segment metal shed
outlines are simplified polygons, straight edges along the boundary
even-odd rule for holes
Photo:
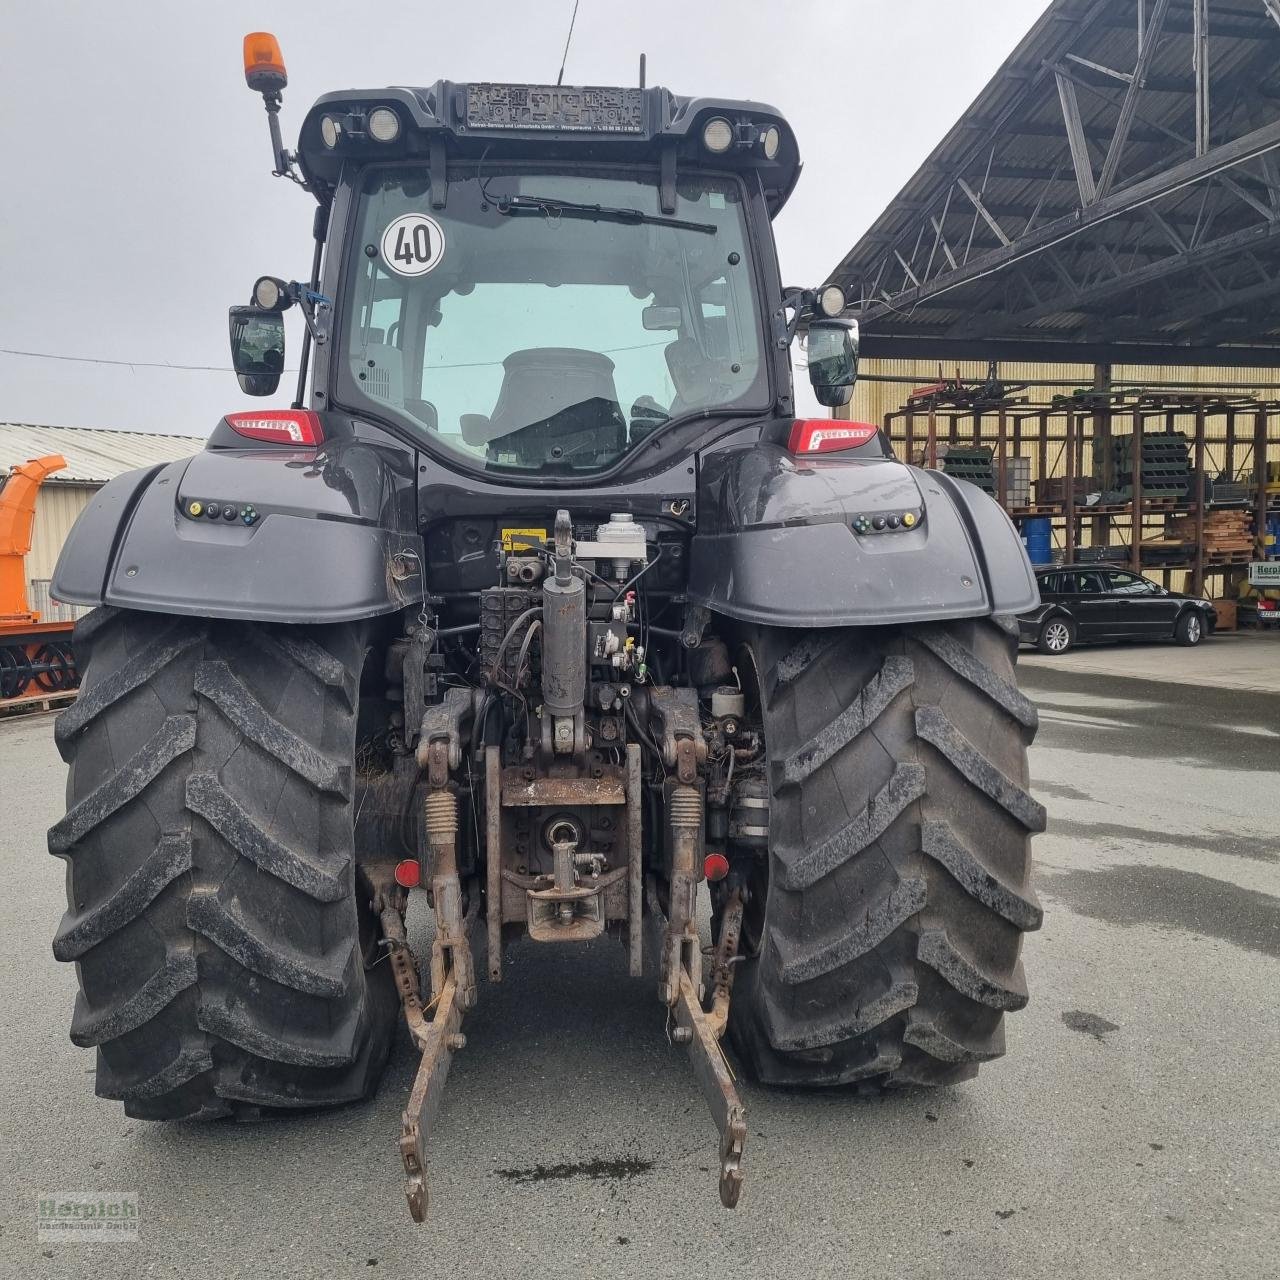
[[[1277,366],[1280,360],[1280,160],[1280,3],[1275,0],[1055,0],[929,157],[831,274],[857,302],[867,355],[1160,365]]]
[[[0,423],[0,475],[7,474],[13,465],[41,455],[62,454],[69,466],[46,480],[37,499],[32,547],[26,561],[27,577],[32,586],[33,606],[52,619],[61,615],[49,605],[45,588],[70,528],[96,491],[112,478],[126,471],[191,456],[204,447],[202,438],[104,429],[6,423]]]

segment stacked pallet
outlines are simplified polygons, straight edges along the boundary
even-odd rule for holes
[[[972,483],[991,495],[995,495],[996,479],[993,467],[993,456],[991,447],[948,445],[938,450],[944,473]]]
[[[1206,556],[1232,558],[1253,553],[1254,543],[1251,517],[1246,510],[1216,510],[1205,514],[1203,525],[1203,543]],[[1194,541],[1196,530],[1195,516],[1185,515],[1168,520],[1167,534],[1170,538]]]
[[[1186,498],[1191,478],[1187,438],[1180,432],[1143,433],[1141,440],[1140,476],[1144,499],[1148,502],[1179,501]],[[1132,501],[1134,490],[1133,439],[1131,435],[1111,437],[1116,489],[1124,501]]]

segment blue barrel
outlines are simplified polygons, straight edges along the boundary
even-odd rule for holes
[[[1028,556],[1033,566],[1052,564],[1052,549],[1051,520],[1047,517],[1035,517],[1023,519],[1021,532]]]

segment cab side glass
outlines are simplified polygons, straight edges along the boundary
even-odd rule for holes
[[[283,316],[278,312],[261,310],[255,307],[240,306],[229,309],[229,328],[232,363],[243,393],[254,396],[272,395],[276,390],[284,369],[285,353],[285,333]]]

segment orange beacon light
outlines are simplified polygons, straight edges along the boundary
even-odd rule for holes
[[[243,45],[245,81],[251,90],[266,94],[279,93],[287,84],[287,73],[278,41],[273,34],[266,32],[256,32],[245,35]]]

